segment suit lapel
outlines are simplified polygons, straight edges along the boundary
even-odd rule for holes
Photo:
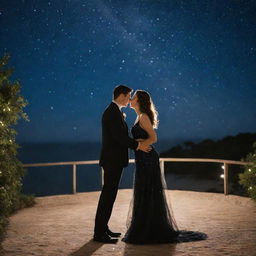
[[[113,102],[111,102],[111,103],[116,110],[117,111],[120,113],[120,116],[123,124],[126,130],[128,131],[128,127],[126,121],[124,119],[123,113],[122,113],[117,105],[118,104],[116,104]]]

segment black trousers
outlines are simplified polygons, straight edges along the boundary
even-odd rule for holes
[[[116,198],[117,192],[123,169],[123,167],[117,167],[103,166],[104,172],[104,183],[99,200],[96,214],[95,223],[94,234],[96,235],[100,235],[104,233],[108,228],[108,222],[110,218],[112,211],[114,202]]]

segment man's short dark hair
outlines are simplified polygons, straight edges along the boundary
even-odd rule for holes
[[[115,87],[113,93],[113,98],[115,99],[121,94],[127,95],[129,93],[133,91],[132,89],[124,85],[119,85]]]

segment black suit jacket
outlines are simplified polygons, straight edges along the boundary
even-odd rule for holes
[[[128,148],[136,149],[138,145],[137,141],[129,137],[127,125],[123,117],[123,115],[119,108],[116,104],[112,102],[105,110],[102,117],[102,145],[99,166],[127,167],[129,159],[128,152]]]

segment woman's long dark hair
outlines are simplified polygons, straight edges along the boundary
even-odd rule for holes
[[[135,93],[137,96],[140,111],[147,114],[152,124],[155,129],[158,127],[159,120],[158,119],[158,113],[155,108],[154,104],[148,92],[147,92],[143,90],[137,90]]]

